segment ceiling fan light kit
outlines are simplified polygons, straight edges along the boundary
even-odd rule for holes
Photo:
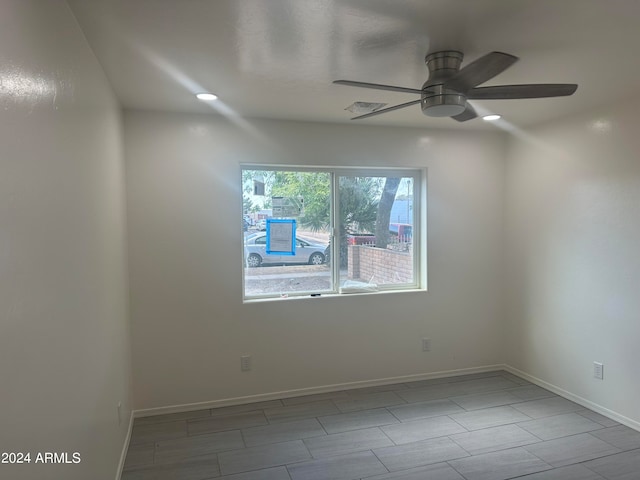
[[[577,88],[577,84],[540,84],[506,85],[487,87],[477,87],[505,70],[518,60],[518,57],[501,52],[491,52],[460,69],[464,56],[461,51],[447,50],[430,53],[424,58],[429,72],[429,77],[420,90],[411,88],[377,84],[347,80],[337,80],[332,83],[336,84],[414,94],[419,94],[421,99],[371,112],[352,118],[352,120],[362,119],[410,106],[420,102],[423,114],[433,117],[450,117],[459,122],[463,122],[477,117],[475,110],[468,100],[541,98],[573,95]]]

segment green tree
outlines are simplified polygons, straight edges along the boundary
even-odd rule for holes
[[[247,214],[253,211],[254,206],[252,201],[248,196],[244,195],[243,196],[243,214]]]
[[[380,192],[380,184],[379,179],[371,177],[345,177],[340,177],[339,188],[339,197],[340,201],[339,210],[339,242],[340,264],[342,268],[346,268],[348,263],[348,250],[347,235],[357,233],[369,233],[374,231],[376,221]]]
[[[377,214],[375,225],[375,237],[376,239],[375,246],[379,248],[387,248],[389,241],[389,227],[391,211],[401,179],[397,177],[387,177],[384,185],[382,194],[378,205]]]
[[[270,190],[272,196],[278,196],[303,199],[304,208],[303,215],[298,218],[299,224],[313,231],[327,230],[330,225],[330,201],[331,195],[330,174],[322,172],[303,172],[275,171],[273,177]]]
[[[340,228],[343,229],[345,234],[372,232],[374,231],[378,206],[378,200],[380,187],[377,179],[370,177],[348,177],[340,177],[339,192],[340,203],[339,207],[340,217]]]

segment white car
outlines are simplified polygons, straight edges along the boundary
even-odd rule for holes
[[[326,252],[328,245],[297,237],[296,238],[295,256],[288,255],[270,254],[266,254],[266,244],[267,238],[266,233],[256,233],[247,236],[245,239],[244,251],[245,255],[245,262],[248,267],[258,267],[262,265],[275,264],[301,264],[320,265],[326,262],[325,250]]]
[[[256,224],[257,228],[261,231],[265,231],[266,229],[266,219],[260,219]]]

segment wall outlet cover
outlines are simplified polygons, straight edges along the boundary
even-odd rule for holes
[[[603,380],[603,369],[604,367],[602,363],[598,362],[594,362],[593,365],[594,378],[598,379]]]
[[[251,369],[251,356],[247,355],[248,356],[241,356],[241,371],[250,371]]]

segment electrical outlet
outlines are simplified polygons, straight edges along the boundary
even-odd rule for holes
[[[603,380],[603,368],[604,368],[603,364],[598,362],[594,362],[593,365],[593,372],[594,378],[598,379]]]
[[[423,338],[422,341],[422,351],[427,352],[431,350],[431,339],[427,338]]]
[[[249,371],[251,370],[251,366],[252,360],[251,356],[247,355],[248,356],[241,356],[241,371]]]
[[[122,421],[122,402],[119,401],[117,405],[118,424],[121,425]]]

